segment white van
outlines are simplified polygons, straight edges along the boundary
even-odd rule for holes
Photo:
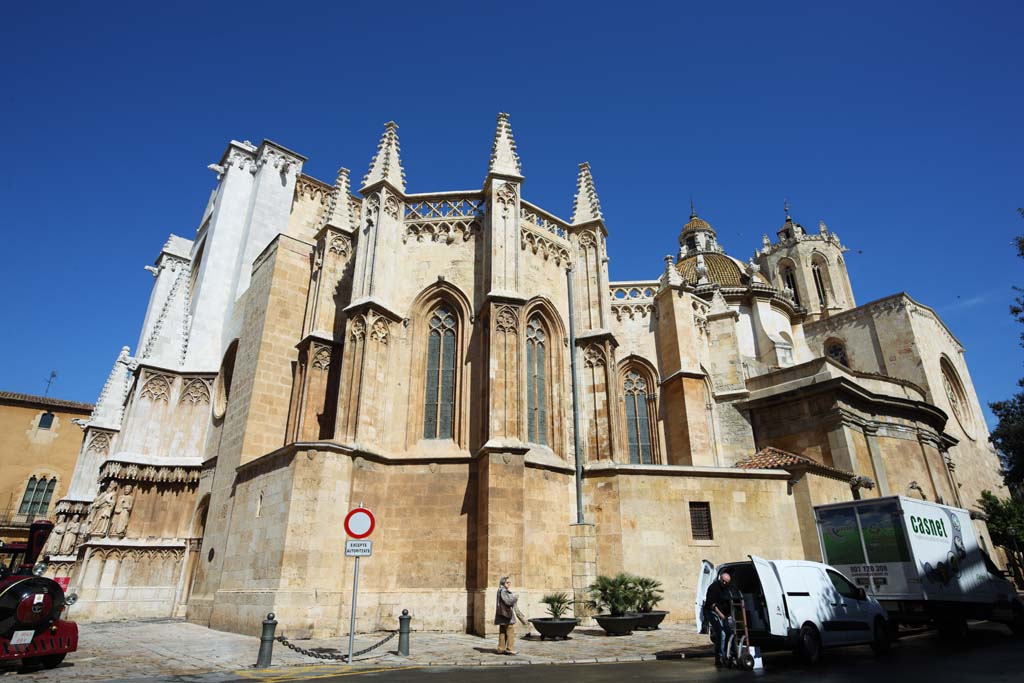
[[[695,606],[697,627],[700,633],[706,633],[704,602],[708,588],[723,572],[730,573],[733,587],[743,596],[750,632],[750,644],[759,646],[763,649],[793,649],[812,662],[818,659],[823,649],[840,646],[870,644],[876,652],[886,651],[891,643],[886,610],[872,597],[831,566],[811,561],[767,560],[750,555],[750,561],[730,562],[715,567],[707,560],[703,560],[697,587]]]

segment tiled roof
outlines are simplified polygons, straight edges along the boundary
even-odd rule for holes
[[[717,253],[710,252],[702,254],[708,271],[708,281],[727,287],[739,287],[744,286],[743,275],[738,265],[730,257]],[[677,268],[684,279],[691,283],[695,283],[699,280],[696,272],[698,255],[692,255],[679,261]]]
[[[809,458],[772,447],[766,447],[752,456],[735,464],[736,468],[749,469],[803,469],[818,475],[835,479],[848,480],[854,477],[854,473],[848,472],[821,464]]]
[[[17,393],[0,391],[0,402],[5,402],[38,405],[53,408],[64,408],[73,410],[79,412],[91,412],[94,406],[91,404],[74,401]]]

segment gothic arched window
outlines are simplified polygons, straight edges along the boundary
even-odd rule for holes
[[[956,371],[952,364],[943,356],[940,360],[941,377],[948,404],[956,420],[960,425],[966,435],[973,440],[973,414],[971,410],[971,403]]]
[[[57,482],[56,476],[48,479],[44,477],[40,479],[32,475],[27,485],[17,514],[34,517],[46,514]]]
[[[539,316],[530,319],[526,329],[526,362],[528,442],[547,445],[547,379],[546,375],[547,361],[547,333]]]
[[[832,339],[827,342],[825,349],[827,357],[828,357],[845,366],[850,367],[845,343],[839,340]]]
[[[820,256],[815,256],[814,260],[811,264],[811,274],[814,279],[814,290],[818,296],[818,304],[823,308],[828,305],[828,264],[824,262]]]
[[[429,321],[429,336],[427,348],[427,364],[423,436],[427,439],[453,439],[456,369],[456,343],[457,321],[455,316],[448,307],[442,305],[434,310]]]
[[[625,403],[625,413],[628,451],[630,464],[651,464],[653,460],[651,441],[650,418],[648,408],[648,389],[647,380],[634,370],[630,370],[626,373],[623,386]]]
[[[797,306],[801,306],[801,302],[799,296],[795,274],[795,270],[792,265],[787,264],[782,266],[781,270],[782,280],[785,287],[790,290],[794,302]]]

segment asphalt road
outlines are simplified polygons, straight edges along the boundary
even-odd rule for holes
[[[467,683],[481,681],[507,683],[689,682],[718,681],[725,683],[748,681],[763,683],[788,680],[797,677],[823,683],[866,682],[874,683],[924,681],[1020,681],[1024,667],[1024,640],[1011,635],[1005,627],[985,624],[975,624],[966,641],[953,645],[941,642],[932,633],[901,639],[888,656],[876,657],[868,647],[852,647],[827,651],[816,666],[806,665],[789,653],[770,653],[765,656],[765,671],[751,673],[725,669],[716,671],[710,658],[615,664],[535,665],[516,667],[411,668],[399,670],[322,672],[318,675],[301,674],[294,677],[283,675],[270,679],[269,683],[315,678],[319,681],[410,683]]]

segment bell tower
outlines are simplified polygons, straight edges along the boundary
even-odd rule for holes
[[[795,303],[807,312],[807,322],[819,320],[856,306],[843,254],[848,250],[840,241],[838,235],[830,231],[824,221],[820,221],[818,233],[810,233],[791,217],[789,202],[784,202],[785,221],[776,232],[777,241],[772,243],[767,234],[762,237],[762,248],[754,254],[762,272],[774,286],[789,294]]]

